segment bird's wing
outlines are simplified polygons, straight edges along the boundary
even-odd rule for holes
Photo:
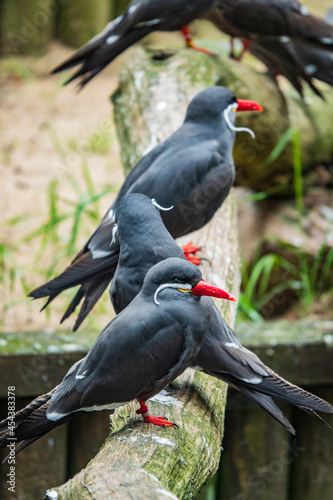
[[[233,0],[216,1],[220,15],[224,19],[238,30],[237,36],[255,39],[258,35],[269,38],[290,37],[293,39],[297,39],[309,44],[331,50],[333,47],[333,26],[325,20],[310,14],[307,9],[295,0],[238,0],[235,7]]]
[[[224,164],[221,155],[216,152],[216,144],[212,141],[199,145],[195,144],[181,150],[177,148],[166,150],[163,155],[130,186],[129,192],[139,192],[157,200],[159,204],[165,207],[174,206],[173,210],[161,214],[164,223],[173,237],[178,237],[193,231],[193,227],[209,213],[211,217],[221,204],[229,191],[234,179],[234,170],[232,160],[230,160],[230,165]]]
[[[200,346],[193,339],[193,334],[167,314],[162,317],[159,307],[154,304],[139,303],[135,305],[133,300],[131,307],[126,309],[110,322],[101,334],[85,358],[70,371],[59,386],[52,397],[48,415],[64,415],[84,409],[88,411],[97,407],[106,407],[113,408],[132,400],[140,394],[157,393],[168,383],[185,370],[190,363],[189,358],[194,357]]]

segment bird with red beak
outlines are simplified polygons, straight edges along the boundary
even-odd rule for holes
[[[0,448],[7,446],[9,434],[14,435],[18,445],[16,453],[52,429],[84,413],[104,409],[113,410],[135,399],[139,400],[140,408],[137,413],[142,414],[145,422],[161,426],[171,426],[175,424],[162,417],[150,417],[147,407],[146,401],[158,393],[184,371],[193,362],[199,351],[208,328],[210,317],[210,310],[202,296],[212,296],[224,299],[234,300],[230,294],[219,288],[203,281],[200,270],[193,263],[177,258],[171,258],[157,264],[147,273],[141,291],[131,303],[106,326],[87,355],[72,367],[59,385],[47,394],[39,397],[14,416],[15,428],[8,426],[8,418],[0,423]]]
[[[188,107],[184,122],[170,137],[147,153],[130,172],[119,192],[118,196],[105,215],[100,224],[82,249],[65,271],[51,281],[32,291],[29,295],[35,298],[49,297],[47,304],[64,290],[80,284],[80,288],[64,315],[63,320],[67,318],[84,299],[74,330],[76,330],[90,311],[112,279],[117,265],[119,253],[119,243],[117,237],[111,238],[114,229],[117,206],[126,193],[141,193],[156,199],[161,206],[174,209],[161,212],[163,221],[170,234],[175,238],[191,233],[207,224],[226,198],[234,182],[235,168],[232,154],[236,132],[243,131],[253,134],[252,130],[234,126],[237,112],[245,112],[262,111],[261,106],[253,101],[238,99],[232,91],[224,87],[213,86],[203,90],[194,97]],[[135,231],[135,226],[129,227],[128,231]]]

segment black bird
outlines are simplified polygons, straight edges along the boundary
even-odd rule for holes
[[[220,379],[234,386],[242,393],[256,403],[294,434],[294,429],[276,405],[272,398],[276,398],[313,411],[333,412],[333,407],[325,401],[288,382],[272,371],[269,367],[265,366],[255,354],[243,347],[232,330],[226,323],[212,300],[207,297],[206,302],[210,312],[209,326],[200,350],[196,357],[190,365],[195,368]],[[140,194],[128,194],[121,201],[117,209],[117,230],[119,238],[120,250],[118,266],[111,286],[110,295],[116,313],[120,313],[135,297],[140,291],[145,276],[149,269],[161,260],[173,257],[185,259],[182,249],[175,242],[163,224],[161,217],[149,198]]]
[[[333,53],[326,50],[307,45],[298,41],[282,40],[268,41],[259,37],[254,41],[250,41],[248,45],[248,50],[265,64],[273,77],[282,75],[286,77],[301,95],[306,81],[318,96],[323,97],[320,91],[314,84],[313,79],[317,79],[333,86]],[[333,9],[331,9],[325,18],[328,23],[332,23],[333,19]]]
[[[120,16],[107,25],[105,29],[66,61],[56,68],[52,73],[56,73],[80,65],[78,70],[66,83],[80,77],[80,86],[82,87],[86,84],[120,54],[132,45],[153,31],[174,31],[181,30],[188,46],[205,52],[209,52],[195,46],[187,26],[191,22],[200,16],[212,6],[214,0],[133,0],[124,14]]]
[[[214,7],[204,17],[213,23],[221,30],[232,37],[242,38],[243,49],[240,55],[235,57],[232,48],[231,56],[240,60],[244,52],[248,50],[268,67],[273,76],[284,75],[301,95],[305,81],[318,96],[323,97],[312,79],[316,78],[332,85],[333,81],[332,67],[333,57],[333,27],[328,13],[327,19],[322,19],[309,13],[308,9],[294,0],[239,0],[235,2],[227,0],[217,0]]]
[[[211,219],[226,197],[234,181],[235,172],[232,153],[235,136],[235,131],[244,129],[234,127],[235,111],[262,110],[259,105],[250,101],[237,100],[233,92],[223,87],[213,86],[202,91],[190,102],[183,125],[165,141],[146,154],[129,173],[115,201],[105,215],[97,229],[67,269],[56,278],[29,293],[33,298],[50,297],[44,307],[65,289],[81,284],[80,288],[64,315],[62,321],[70,315],[83,298],[85,299],[74,328],[76,330],[99,298],[113,277],[117,264],[119,252],[119,244],[117,240],[111,242],[111,235],[115,220],[115,212],[120,201],[126,193],[140,192],[158,200],[165,207],[175,206],[172,211],[163,212],[162,218],[167,228],[174,238],[187,234],[202,227]]]
[[[322,49],[333,50],[333,26],[324,19],[311,14],[308,9],[296,0],[236,0],[215,0],[213,8],[203,16],[209,20],[225,33],[231,36],[248,40],[255,40],[259,37],[269,40],[289,38],[294,41],[298,41]]]
[[[212,295],[222,298],[230,299],[231,295],[219,288],[204,282],[200,270],[192,263],[176,258],[170,258],[159,263],[149,270],[144,280],[141,291],[126,309],[112,320],[104,329],[87,355],[71,367],[61,383],[50,392],[37,398],[16,414],[14,418],[8,418],[0,423],[0,448],[8,445],[10,440],[19,444],[16,453],[52,429],[86,412],[107,409],[113,410],[135,399],[139,400],[140,408],[137,412],[143,415],[143,421],[161,426],[169,426],[174,425],[161,417],[150,417],[145,402],[160,391],[182,373],[192,362],[199,350],[208,327],[210,310],[203,295]]]

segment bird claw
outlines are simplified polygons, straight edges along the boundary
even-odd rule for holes
[[[175,426],[177,424],[173,424],[175,423],[169,421],[163,417],[153,417],[149,415],[143,418],[144,422],[149,423],[166,428],[167,427]]]
[[[195,265],[199,266],[201,264],[202,258],[192,256],[194,255],[204,247],[200,246],[197,246],[190,242],[182,247],[184,253],[187,260]]]

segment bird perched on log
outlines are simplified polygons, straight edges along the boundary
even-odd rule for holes
[[[162,3],[157,0],[133,0],[124,14],[108,24],[104,30],[53,71],[54,74],[79,65],[79,69],[66,83],[79,78],[81,88],[122,52],[152,31],[172,31],[181,30],[186,42],[187,46],[209,53],[210,51],[196,47],[187,25],[197,18],[205,18],[217,26],[220,30],[229,35],[244,40],[244,51],[251,40],[251,52],[262,60],[261,52],[253,46],[256,42],[263,46],[267,40],[278,44],[290,41],[309,45],[315,48],[329,50],[333,50],[333,26],[327,21],[311,14],[306,7],[295,0],[220,0],[175,0]],[[299,69],[298,79],[311,80],[311,74],[306,78]],[[280,52],[273,45],[272,52]],[[293,84],[295,77],[289,77]],[[263,61],[266,65],[268,56]]]
[[[205,52],[209,52],[195,46],[187,26],[191,22],[199,17],[211,7],[214,0],[169,0],[163,3],[159,0],[133,0],[130,4],[125,13],[107,25],[105,29],[66,61],[56,68],[52,73],[56,73],[80,65],[79,69],[66,83],[79,78],[81,88],[86,84],[120,54],[132,45],[153,31],[175,31],[182,30],[186,43],[190,47]]]
[[[322,98],[322,94],[314,84],[313,77],[333,85],[332,65],[333,59],[333,27],[330,17],[323,19],[313,15],[302,5],[295,0],[239,0],[235,2],[228,0],[216,0],[214,6],[204,17],[213,23],[221,30],[233,38],[240,38],[243,42],[243,50],[237,59],[241,58],[244,52],[248,50],[265,64],[271,71],[273,76],[284,75],[301,95],[304,83],[308,83],[314,92]]]
[[[171,258],[159,263],[150,269],[145,278],[140,292],[127,308],[106,326],[87,355],[72,366],[60,384],[47,394],[40,396],[20,411],[0,423],[0,448],[7,446],[11,440],[16,444],[20,443],[16,449],[18,452],[52,429],[84,413],[104,409],[113,410],[135,399],[139,400],[140,408],[137,413],[142,414],[144,421],[160,426],[170,426],[175,425],[162,417],[150,417],[145,401],[155,395],[182,373],[191,363],[199,351],[209,323],[210,311],[204,296],[212,295],[223,299],[234,300],[228,293],[217,287],[203,281],[201,271],[193,264],[183,259]]]
[[[190,365],[195,368],[235,386],[239,391],[264,409],[290,432],[295,435],[295,430],[271,398],[282,400],[308,410],[333,413],[333,406],[320,398],[286,381],[261,362],[255,354],[243,347],[232,330],[226,323],[212,300],[207,297],[206,302],[210,312],[209,326],[200,350]],[[128,306],[140,291],[146,274],[157,263],[171,257],[181,258],[186,261],[182,250],[173,239],[165,227],[158,211],[150,199],[142,194],[128,194],[121,201],[117,209],[117,230],[119,238],[120,250],[118,266],[111,286],[110,295],[115,311],[119,313]]]
[[[84,297],[84,302],[74,327],[76,330],[99,298],[112,279],[117,265],[119,253],[119,242],[111,240],[112,231],[115,221],[115,212],[120,201],[125,194],[131,192],[140,192],[158,200],[165,207],[175,206],[172,211],[163,212],[163,221],[174,238],[187,234],[204,226],[213,216],[228,194],[234,180],[235,171],[232,153],[236,130],[245,130],[234,126],[236,111],[263,110],[259,105],[251,101],[237,100],[233,92],[225,88],[216,86],[205,89],[194,98],[189,105],[183,125],[167,139],[144,156],[131,171],[125,181],[115,201],[105,215],[97,229],[67,269],[56,278],[34,290],[29,295],[34,298],[49,297],[47,304],[65,289],[81,284],[80,288],[64,315],[62,321],[70,315]]]

